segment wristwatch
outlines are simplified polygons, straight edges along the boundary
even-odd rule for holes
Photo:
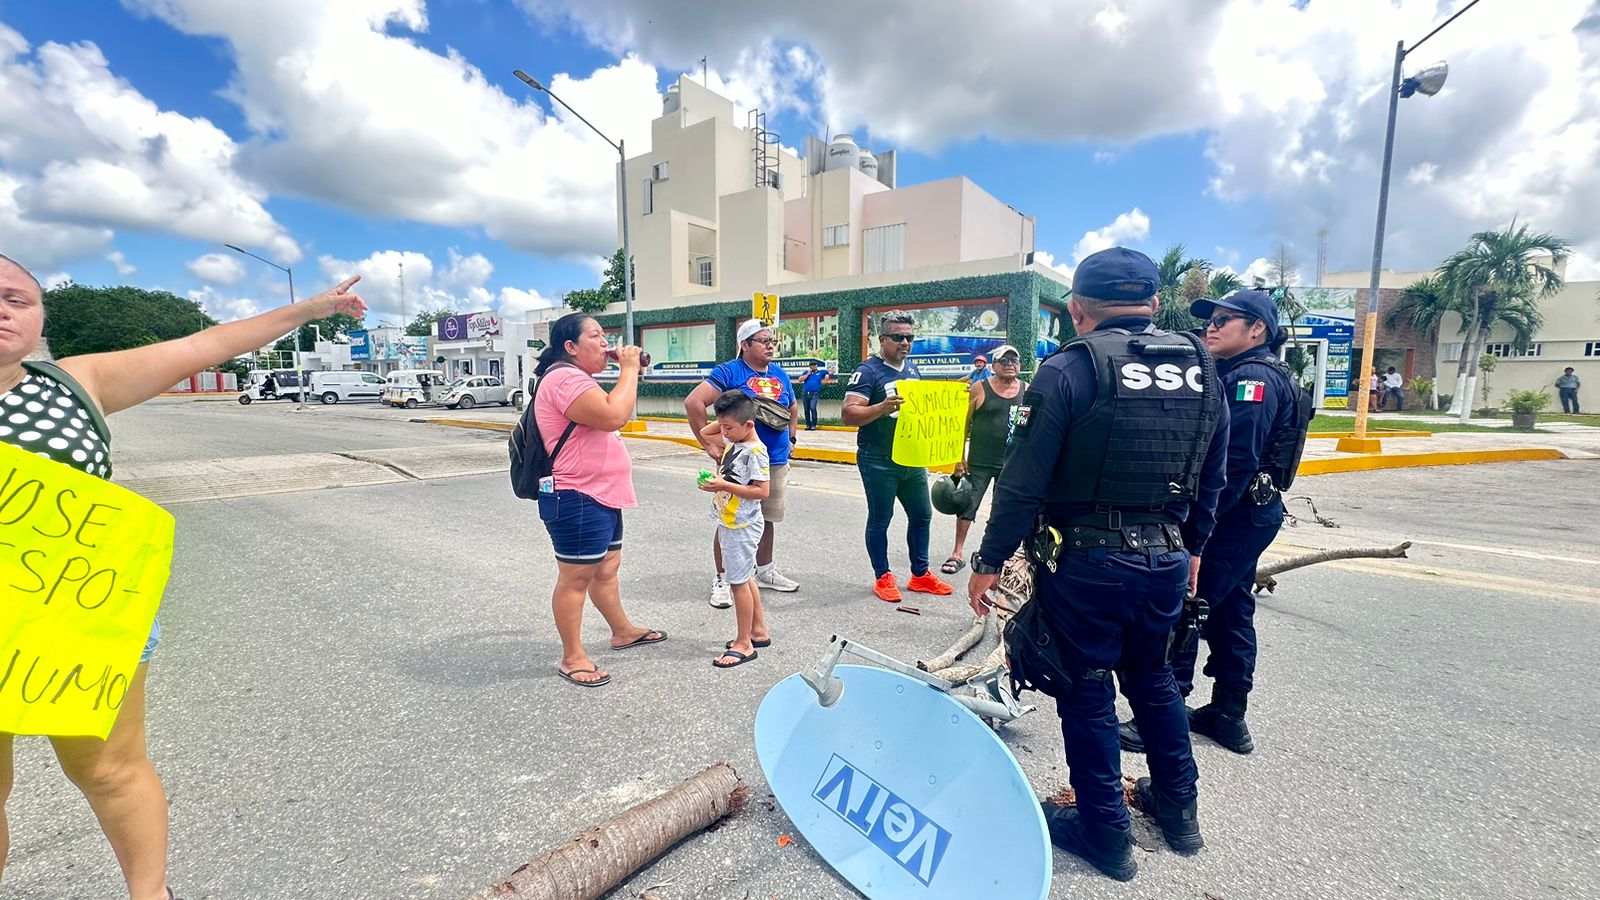
[[[974,574],[987,575],[999,574],[1002,570],[1003,566],[991,566],[984,563],[981,558],[980,551],[974,550],[971,555],[969,562],[971,569]]]

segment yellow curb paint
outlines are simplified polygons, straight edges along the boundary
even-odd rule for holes
[[[1379,440],[1372,438],[1357,438],[1353,436],[1339,439],[1336,448],[1339,452],[1367,454],[1374,454],[1381,453],[1381,444]]]
[[[640,416],[639,421],[687,426],[687,419],[659,416]],[[858,429],[853,426],[829,425],[819,425],[817,430],[855,433]]]
[[[1298,475],[1314,475],[1396,468],[1459,465],[1504,462],[1567,459],[1566,454],[1559,450],[1543,448],[1525,448],[1467,451],[1451,451],[1411,454],[1382,454],[1301,461]]]
[[[632,420],[625,423],[620,430],[621,433],[641,433],[646,432],[648,427],[645,421],[641,420]]]
[[[473,420],[442,418],[429,418],[425,420],[427,424],[454,427],[508,432],[513,429],[515,423],[506,423],[478,420]]]
[[[1432,437],[1434,433],[1424,431],[1369,431],[1369,434],[1381,438]],[[1307,435],[1308,439],[1340,439],[1354,437],[1354,432],[1312,432]]]

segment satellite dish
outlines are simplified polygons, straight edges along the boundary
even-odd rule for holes
[[[1051,883],[1052,851],[1039,803],[1015,758],[992,730],[951,696],[922,681],[876,667],[838,665],[832,669],[842,690],[830,707],[820,704],[818,692],[799,673],[782,680],[769,691],[756,714],[755,739],[759,761],[776,798],[798,830],[839,875],[872,900],[955,898],[1045,900]]]

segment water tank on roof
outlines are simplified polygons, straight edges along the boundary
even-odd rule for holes
[[[878,171],[879,167],[876,157],[869,148],[862,147],[859,152],[858,163],[859,169],[866,175],[875,180],[878,178]]]
[[[668,87],[663,103],[663,115],[672,113],[678,111],[680,104],[680,98],[679,87],[675,82]]]
[[[831,171],[839,169],[858,168],[860,151],[850,134],[837,134],[828,146],[824,171]]]

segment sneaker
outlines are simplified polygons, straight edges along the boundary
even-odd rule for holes
[[[1174,851],[1185,854],[1196,853],[1204,847],[1204,842],[1197,819],[1197,801],[1192,800],[1186,805],[1177,804],[1155,790],[1151,779],[1143,776],[1135,783],[1135,797],[1140,808],[1154,819],[1162,832],[1165,841]]]
[[[1044,801],[1042,806],[1051,840],[1056,847],[1084,859],[1105,875],[1120,881],[1129,881],[1137,874],[1137,867],[1132,854],[1132,832],[1082,822],[1079,809]]]
[[[731,607],[733,603],[731,596],[731,591],[722,574],[715,575],[711,591],[709,603],[713,608],[724,609]]]
[[[912,577],[908,582],[907,587],[912,591],[937,595],[948,595],[953,593],[954,587],[934,576],[931,571],[922,575]]]
[[[879,577],[875,583],[873,589],[874,594],[884,601],[894,603],[900,602],[903,598],[892,572]]]
[[[1204,735],[1230,751],[1240,754],[1250,754],[1256,747],[1243,717],[1229,714],[1213,703],[1188,711],[1190,730],[1194,733]]]
[[[760,587],[780,592],[793,592],[798,591],[800,585],[796,582],[780,573],[774,566],[763,573],[758,569],[756,573],[756,581]]]

